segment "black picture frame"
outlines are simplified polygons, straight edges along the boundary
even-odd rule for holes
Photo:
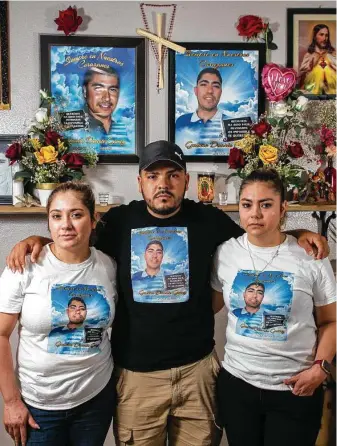
[[[123,136],[119,140],[106,137],[104,149],[97,149],[97,144],[101,140],[93,133],[97,131],[98,126],[92,131],[87,129],[86,138],[92,138],[94,146],[99,158],[99,163],[110,164],[125,164],[138,163],[138,149],[145,145],[145,38],[135,37],[68,36],[40,35],[41,88],[46,90],[53,95],[52,77],[60,66],[64,73],[70,69],[65,66],[73,63],[72,68],[74,72],[70,72],[73,80],[77,75],[78,82],[71,86],[81,92],[85,71],[88,67],[95,66],[99,68],[107,66],[120,69],[120,93],[116,109],[111,112],[117,114],[121,108],[120,103],[124,103],[129,93],[133,99],[131,106],[122,108],[122,116],[119,122],[123,129]],[[64,61],[61,65],[51,60],[51,53],[57,51],[60,47],[80,56],[77,62]],[[71,101],[70,97],[75,99],[81,96],[80,100],[87,105],[89,101],[79,94],[73,94],[68,97],[64,96],[70,108]],[[81,120],[84,115],[83,122],[87,124],[89,114],[84,111],[83,106],[78,115]],[[132,67],[125,71],[127,79],[123,85],[123,66],[125,62],[125,67]],[[127,131],[128,127],[123,122],[131,123],[132,132]],[[81,53],[89,59],[84,62],[80,60]],[[111,54],[124,54],[124,63],[123,57],[115,56],[111,58]],[[123,148],[126,140],[126,146],[130,143],[130,148]],[[111,52],[107,58],[107,49]],[[53,62],[55,68],[51,68],[51,62]],[[74,141],[84,141],[80,139],[76,140],[69,137]],[[89,147],[86,142],[83,147]],[[120,142],[122,147],[117,147]],[[133,136],[129,140],[129,135]]]
[[[232,43],[208,42],[179,42],[179,44],[187,49],[186,53],[183,55],[170,50],[168,54],[168,111],[169,115],[168,126],[169,140],[178,144],[184,152],[188,162],[198,162],[202,161],[221,162],[227,162],[230,149],[233,145],[228,144],[234,139],[223,141],[229,145],[220,150],[217,154],[215,149],[210,155],[206,153],[207,148],[202,148],[199,154],[188,154],[189,150],[186,146],[184,135],[176,132],[176,121],[177,109],[179,105],[177,102],[178,75],[179,65],[181,65],[181,72],[184,77],[187,71],[186,68],[193,72],[194,79],[192,84],[192,75],[187,80],[190,90],[188,94],[192,96],[198,73],[208,64],[216,68],[210,61],[217,57],[222,58],[224,67],[218,67],[222,77],[222,95],[224,95],[225,88],[233,95],[235,94],[233,90],[229,90],[230,87],[226,87],[226,83],[235,73],[226,73],[225,60],[236,57],[243,59],[242,54],[254,54],[246,52],[250,51],[257,55],[258,64],[255,68],[256,80],[256,91],[257,105],[255,101],[254,121],[258,119],[265,109],[265,94],[262,87],[261,76],[262,69],[266,61],[265,49],[265,45],[260,43],[246,43],[236,42]],[[243,121],[240,136],[235,139],[241,139],[248,130],[250,123]],[[198,67],[198,62],[195,61],[197,57],[192,57],[191,54],[200,54],[210,54],[208,63],[203,55]],[[244,117],[236,116],[234,112],[232,120],[237,121],[235,125],[240,125],[240,119],[244,121]],[[225,120],[221,119],[223,132],[228,135],[228,129],[224,124]],[[184,59],[177,59],[183,56],[190,58],[185,63],[187,67],[183,67]],[[194,112],[190,107],[189,111],[186,115]],[[218,145],[222,144],[219,137]],[[239,75],[239,69],[235,75]],[[228,54],[234,54],[229,57]]]
[[[313,37],[313,27],[317,24],[325,24],[329,25],[330,41],[334,44],[336,36],[336,8],[291,8],[287,10],[287,66],[292,67],[299,73],[300,66],[311,42]],[[311,100],[330,100],[336,98],[336,94],[318,93],[311,93],[301,88],[303,83],[303,76],[299,75],[298,86],[306,97]],[[336,70],[335,77],[336,79]]]
[[[18,139],[22,135],[10,134],[2,134],[0,137],[0,205],[8,205],[13,204],[12,191],[12,184],[13,180],[12,168],[9,164],[10,160],[6,158],[4,154],[8,147],[13,141]]]
[[[9,1],[0,1],[0,110],[8,110],[11,108],[10,87],[10,68],[9,45],[9,34],[8,23],[9,11],[8,13],[9,5]]]

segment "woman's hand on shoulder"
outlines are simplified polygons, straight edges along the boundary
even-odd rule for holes
[[[328,375],[324,372],[318,364],[314,364],[311,368],[307,369],[288,379],[284,380],[285,384],[292,388],[292,394],[299,396],[311,396],[319,385],[321,385]]]
[[[26,446],[27,440],[27,422],[33,429],[40,429],[40,428],[33,418],[25,405],[22,400],[17,400],[4,404],[4,425],[7,432],[12,438],[14,441],[16,446]]]

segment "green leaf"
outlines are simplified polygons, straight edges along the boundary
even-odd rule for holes
[[[271,126],[275,127],[277,124],[277,119],[275,118],[268,118],[268,122],[269,122]]]
[[[29,180],[32,176],[32,173],[28,171],[18,171],[20,172],[16,172],[13,178],[15,180],[23,179],[24,178],[29,178]]]
[[[299,137],[301,132],[301,126],[298,125],[296,126],[295,127],[296,136]]]
[[[70,170],[72,171],[67,172],[67,176],[71,177],[74,180],[80,180],[82,178],[83,174],[84,173],[80,170],[76,171]]]
[[[273,42],[269,42],[268,47],[270,48],[268,49],[274,50],[278,49],[278,46]]]
[[[285,125],[283,117],[282,119],[280,119],[278,123],[279,127],[281,130],[285,129]]]

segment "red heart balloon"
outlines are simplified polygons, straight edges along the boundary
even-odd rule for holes
[[[294,88],[296,84],[297,80],[297,75],[296,71],[292,68],[285,68],[276,64],[271,63],[264,66],[262,72],[262,84],[265,90],[267,96],[269,100],[273,102],[282,100],[289,95]]]

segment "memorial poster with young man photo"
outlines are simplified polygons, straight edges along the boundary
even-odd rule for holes
[[[264,54],[261,44],[186,44],[188,50],[183,54],[170,52],[170,125],[169,129],[170,139],[179,145],[187,156],[193,156],[195,160],[209,157],[227,156],[235,141],[242,139],[249,129],[252,123],[257,121],[259,116],[263,111],[262,90],[260,80],[260,72],[263,66]]]

